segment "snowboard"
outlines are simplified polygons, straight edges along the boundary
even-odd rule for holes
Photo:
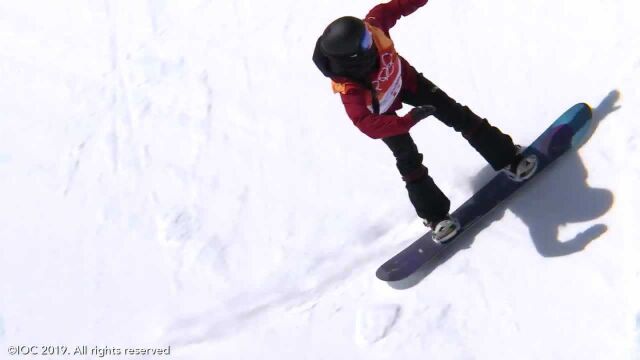
[[[451,216],[459,221],[460,229],[454,238],[443,244],[439,244],[433,241],[431,232],[427,233],[378,268],[376,275],[380,280],[391,282],[406,279],[427,264],[437,265],[439,260],[450,255],[459,249],[457,242],[480,220],[498,205],[505,201],[512,194],[535,178],[550,164],[570,149],[577,147],[588,131],[592,116],[591,108],[586,103],[579,103],[570,108],[549,126],[523,153],[525,157],[534,153],[538,158],[538,164],[536,172],[532,177],[523,182],[516,182],[508,178],[506,174],[500,172],[478,191],[454,211]]]

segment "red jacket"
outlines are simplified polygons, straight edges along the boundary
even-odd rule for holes
[[[340,95],[348,116],[362,132],[372,138],[383,138],[406,133],[415,123],[410,114],[400,117],[394,112],[403,106],[399,95],[384,114],[375,114],[367,106],[367,96],[370,96],[370,90],[363,86],[353,83],[349,83],[348,90]],[[407,16],[426,4],[428,0],[393,0],[388,3],[378,5],[371,9],[363,21],[382,30],[386,36],[390,38],[389,31],[402,16]],[[416,92],[417,75],[415,69],[404,59],[400,57],[401,65],[402,91]],[[331,73],[327,61],[323,61],[317,50],[317,45],[314,54],[314,61],[323,73],[337,83],[349,82],[349,79],[338,77]]]

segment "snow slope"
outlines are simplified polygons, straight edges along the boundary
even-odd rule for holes
[[[316,38],[331,20],[343,15],[363,16],[376,2],[233,1],[0,1],[0,238],[0,352],[15,345],[171,347],[172,359],[381,359],[414,357],[444,359],[640,359],[640,246],[635,226],[640,176],[640,35],[637,1],[477,2],[433,0],[391,30],[398,50],[432,81],[526,145],[553,120],[575,102],[586,101],[594,107],[597,126],[587,142],[484,222],[471,244],[430,273],[392,287],[374,278],[375,268],[425,231],[410,206],[390,153],[382,143],[363,136],[348,120],[337,97],[310,60]],[[492,175],[479,156],[453,131],[431,118],[411,131],[435,179],[457,207]]]

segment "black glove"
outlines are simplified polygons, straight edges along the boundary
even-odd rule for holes
[[[424,105],[416,107],[410,111],[411,116],[415,123],[416,123],[425,118],[432,115],[436,112],[436,107],[432,105]]]

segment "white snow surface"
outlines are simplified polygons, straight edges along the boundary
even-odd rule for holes
[[[170,347],[172,359],[640,359],[640,238],[637,226],[640,174],[640,4],[634,0],[495,1],[433,0],[391,29],[397,50],[441,89],[526,145],[572,104],[585,101],[594,106],[596,127],[588,141],[483,221],[471,244],[424,277],[403,286],[391,286],[374,278],[375,268],[425,232],[409,202],[392,155],[381,141],[367,138],[350,123],[338,98],[310,59],[316,39],[329,22],[342,15],[364,16],[375,1],[92,0],[0,1],[0,359],[10,346]],[[478,154],[454,131],[431,117],[411,130],[432,176],[457,207],[493,174]]]

